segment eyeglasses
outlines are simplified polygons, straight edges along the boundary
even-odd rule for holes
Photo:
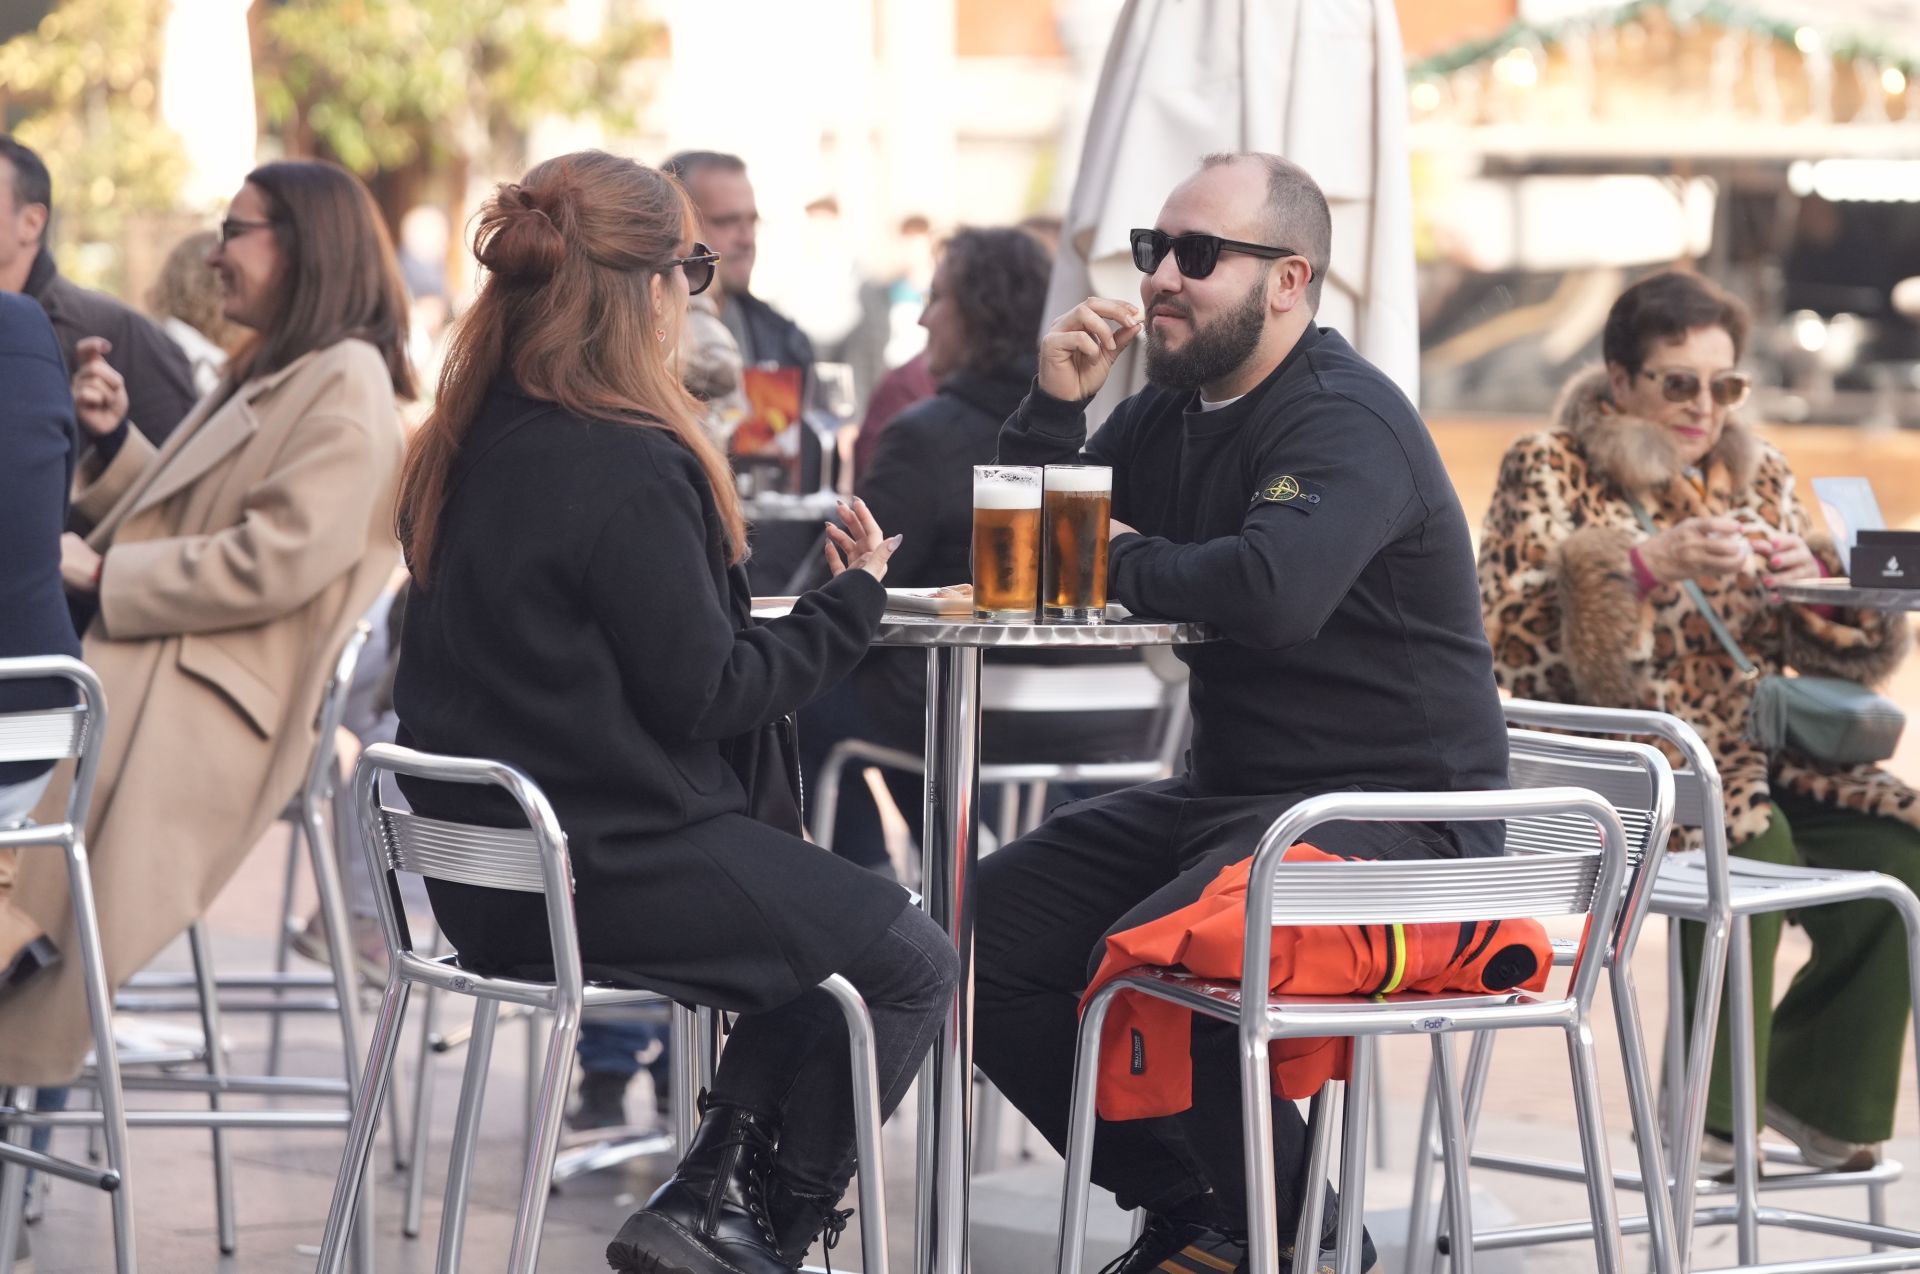
[[[1171,250],[1180,274],[1190,279],[1204,279],[1212,273],[1222,252],[1231,252],[1271,259],[1280,259],[1302,255],[1290,249],[1225,239],[1212,235],[1196,233],[1171,236],[1157,229],[1134,229],[1129,233],[1134,263],[1142,273],[1153,274]]]
[[[715,275],[715,267],[721,256],[703,243],[695,242],[693,255],[669,260],[661,269],[669,270],[677,266],[684,269],[690,295],[699,295],[709,287]]]
[[[1662,396],[1669,402],[1684,403],[1696,400],[1702,388],[1702,378],[1696,372],[1676,369],[1668,370],[1645,369],[1639,375],[1660,381]],[[1737,407],[1746,401],[1752,388],[1752,378],[1743,372],[1724,372],[1713,377],[1706,383],[1713,403],[1725,408]]]
[[[272,228],[274,222],[267,220],[256,220],[228,218],[221,222],[218,229],[219,241],[223,246],[240,236],[255,230]]]

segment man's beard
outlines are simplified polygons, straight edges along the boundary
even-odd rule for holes
[[[1159,386],[1189,391],[1223,379],[1238,370],[1251,357],[1264,331],[1266,312],[1266,279],[1263,275],[1236,307],[1204,327],[1194,326],[1185,345],[1174,351],[1155,337],[1149,325],[1147,347],[1148,380]],[[1182,306],[1188,315],[1191,327],[1190,310]]]

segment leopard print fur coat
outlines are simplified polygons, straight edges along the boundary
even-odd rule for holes
[[[1627,550],[1643,536],[1626,498],[1632,492],[1662,530],[1690,516],[1750,511],[1766,523],[1805,536],[1830,574],[1841,570],[1830,544],[1814,532],[1782,454],[1733,417],[1704,465],[1704,495],[1687,476],[1665,428],[1624,413],[1613,406],[1604,369],[1592,369],[1570,383],[1555,411],[1553,428],[1516,440],[1503,459],[1497,490],[1484,524],[1477,571],[1498,683],[1514,696],[1560,702],[1669,711],[1691,722],[1712,749],[1723,777],[1731,845],[1764,832],[1771,814],[1771,785],[1840,808],[1894,817],[1920,828],[1920,794],[1877,766],[1837,766],[1787,752],[1770,758],[1744,736],[1753,691],[1680,585],[1663,585],[1639,599]],[[1751,565],[1732,576],[1698,583],[1762,675],[1791,669],[1877,684],[1895,669],[1911,644],[1905,617],[1880,612],[1771,605]]]

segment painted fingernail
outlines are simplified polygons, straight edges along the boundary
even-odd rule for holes
[[[897,549],[903,541],[904,537],[904,533],[898,533],[888,539],[887,544],[890,549]]]

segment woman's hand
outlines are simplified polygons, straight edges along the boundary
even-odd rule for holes
[[[1777,584],[1799,580],[1820,578],[1823,572],[1811,548],[1801,536],[1787,531],[1773,531],[1771,535],[1771,553],[1756,545],[1756,552],[1761,555],[1759,569],[1763,584],[1770,588]]]
[[[80,595],[90,595],[97,591],[99,574],[103,558],[77,534],[69,532],[62,536],[60,570],[63,584],[68,592]]]
[[[1728,517],[1692,517],[1638,544],[1641,559],[1652,574],[1664,584],[1704,576],[1712,577],[1734,574],[1747,562],[1751,550],[1738,522]]]
[[[129,400],[124,380],[120,373],[104,360],[111,346],[105,338],[89,337],[81,340],[76,347],[79,366],[72,379],[72,393],[79,422],[92,436],[103,437],[112,433],[128,415]]]
[[[846,530],[827,522],[824,551],[830,572],[836,577],[850,569],[867,571],[877,581],[884,581],[890,556],[903,540],[902,534],[887,538],[862,500],[855,496],[850,505],[844,501],[837,507]]]

